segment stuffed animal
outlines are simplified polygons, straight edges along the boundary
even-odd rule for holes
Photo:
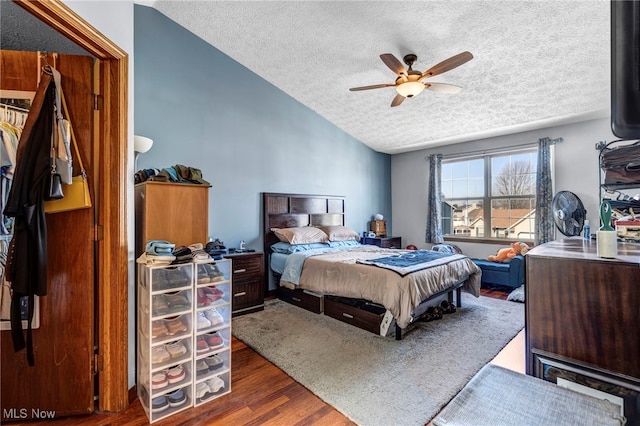
[[[492,255],[488,256],[488,261],[507,263],[514,257],[517,255],[523,255],[527,253],[529,249],[529,247],[526,243],[522,242],[513,242],[509,248],[505,248],[499,249],[496,255]]]

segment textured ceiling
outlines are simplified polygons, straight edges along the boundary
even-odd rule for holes
[[[607,116],[609,112],[610,72],[610,1],[458,1],[265,1],[135,1],[153,7],[231,57],[376,151],[396,153]],[[396,91],[393,87],[357,92],[348,91],[352,87],[394,82],[395,74],[378,58],[381,53],[393,53],[400,61],[407,52],[419,55],[414,68],[423,71],[439,62],[463,51],[470,51],[475,59],[430,80],[462,86],[464,90],[456,95],[426,91],[394,108],[389,107]]]

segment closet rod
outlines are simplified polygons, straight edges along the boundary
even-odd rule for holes
[[[4,109],[9,108],[18,111],[22,112],[29,113],[29,110],[24,108],[19,107],[2,102],[1,104],[0,102],[0,106],[6,108]]]

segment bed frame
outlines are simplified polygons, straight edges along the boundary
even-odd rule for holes
[[[395,340],[402,340],[402,330],[395,322],[389,312],[383,313],[373,309],[363,309],[356,307],[356,303],[344,303],[344,298],[338,298],[298,289],[292,290],[279,286],[279,277],[270,270],[270,260],[271,246],[279,240],[271,230],[273,228],[284,228],[289,227],[345,225],[345,196],[277,193],[263,193],[263,208],[265,276],[264,282],[268,289],[271,275],[277,284],[278,298],[313,312],[327,315],[377,334],[385,335],[390,326],[395,326]],[[456,292],[456,306],[461,307],[461,289],[463,285],[461,281],[423,301],[414,311],[416,320],[426,312],[432,300],[446,294],[449,303],[453,303],[453,292]]]

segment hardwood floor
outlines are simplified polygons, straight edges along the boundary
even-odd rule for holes
[[[164,420],[158,421],[154,425],[265,425],[317,425],[321,426],[356,425],[331,406],[327,404],[268,361],[234,337],[232,341],[232,392],[211,403],[195,408],[191,408]],[[115,414],[95,414],[50,420],[47,424],[87,426],[135,426],[149,424],[139,400],[136,399],[125,411]],[[506,367],[518,370],[521,366],[524,370],[524,337],[522,332],[493,361]],[[508,292],[497,290],[480,289],[483,296],[506,299]],[[13,423],[19,425],[42,425],[40,421]]]

